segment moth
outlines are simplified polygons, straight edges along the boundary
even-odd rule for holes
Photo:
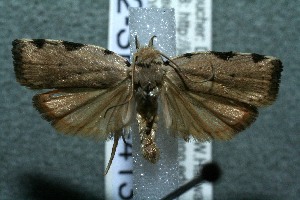
[[[159,150],[155,141],[158,119],[163,119],[169,134],[182,138],[187,141],[191,137],[198,141],[204,141],[212,139],[228,140],[254,122],[258,114],[257,108],[263,106],[271,104],[276,98],[278,92],[282,65],[281,61],[275,57],[260,55],[252,53],[214,52],[215,51],[188,53],[170,58],[154,48],[153,43],[155,36],[153,36],[147,46],[141,46],[136,38],[136,51],[131,64],[124,58],[107,49],[96,46],[57,40],[37,39],[20,39],[14,40],[12,49],[16,78],[19,83],[32,89],[52,89],[46,93],[38,94],[33,97],[33,103],[44,119],[48,120],[57,131],[68,134],[91,136],[100,139],[115,138],[110,160],[104,174],[108,172],[114,156],[119,139],[124,136],[126,128],[130,126],[134,119],[138,121],[141,146],[141,151],[145,159],[153,163],[159,161]],[[162,109],[163,116],[158,117],[158,106]]]

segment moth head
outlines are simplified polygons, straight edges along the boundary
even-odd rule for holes
[[[149,67],[152,62],[154,62],[156,63],[161,61],[160,52],[153,47],[153,43],[154,39],[156,36],[152,36],[147,46],[141,47],[139,42],[137,38],[137,36],[135,36],[135,40],[137,51],[134,55],[134,61],[136,65],[143,67]]]

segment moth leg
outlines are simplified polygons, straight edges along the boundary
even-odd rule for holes
[[[215,75],[215,71],[213,66],[212,64],[210,65],[211,69],[211,76],[205,80],[199,81],[192,80],[183,73],[182,72],[181,68],[173,61],[167,56],[164,54],[160,52],[161,56],[165,58],[171,62],[174,66],[172,66],[170,65],[180,77],[181,77],[182,74],[186,79],[187,79],[192,82],[198,83],[202,83],[213,80]],[[181,78],[182,80],[184,81],[185,80]]]
[[[122,106],[130,102],[130,101],[133,97],[134,91],[134,78],[135,64],[135,60],[136,60],[134,56],[133,60],[132,75],[131,80],[132,78],[131,85],[131,93],[129,98],[123,103],[112,106],[108,108],[105,112],[104,117],[106,116],[107,112],[111,109],[115,107]]]
[[[109,170],[115,155],[116,149],[118,145],[118,143],[120,136],[119,134],[115,134],[114,139],[114,143],[112,149],[111,156],[106,168],[105,171],[104,175],[105,175],[107,174]]]
[[[121,136],[124,143],[124,144],[128,145],[128,143],[127,143],[125,138],[123,134],[122,136]]]

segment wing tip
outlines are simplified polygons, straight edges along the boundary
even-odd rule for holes
[[[270,62],[272,66],[271,79],[271,83],[268,92],[268,97],[266,100],[266,104],[264,105],[269,105],[273,103],[276,99],[278,95],[279,91],[279,88],[281,80],[281,73],[283,70],[283,66],[281,60],[280,60],[276,58],[272,57],[270,61]]]
[[[20,39],[16,39],[12,41],[12,46],[13,46],[11,51],[12,51],[13,62],[15,75],[17,80],[21,85],[25,85],[26,87],[26,82],[27,82],[24,76],[23,59],[23,55],[22,57],[23,51],[23,41],[25,40]]]

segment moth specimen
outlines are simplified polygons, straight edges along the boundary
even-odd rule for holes
[[[67,134],[77,134],[96,137],[100,139],[115,138],[110,160],[105,173],[107,173],[114,157],[119,138],[123,136],[124,130],[136,119],[138,123],[141,143],[141,150],[144,157],[154,164],[159,158],[159,150],[155,141],[158,119],[158,107],[161,106],[164,123],[170,134],[187,140],[191,137],[199,141],[214,139],[227,140],[250,125],[255,119],[258,114],[257,108],[272,103],[277,96],[282,68],[282,64],[280,60],[274,57],[252,54],[228,52],[207,52],[187,53],[171,59],[153,47],[154,36],[150,40],[148,46],[141,47],[136,37],[136,45],[137,51],[134,55],[132,64],[122,57],[109,50],[96,46],[64,41],[39,39],[20,39],[13,41],[12,51],[17,82],[32,89],[55,89],[42,94],[38,94],[33,97],[33,103],[42,116],[52,124],[57,131]]]

